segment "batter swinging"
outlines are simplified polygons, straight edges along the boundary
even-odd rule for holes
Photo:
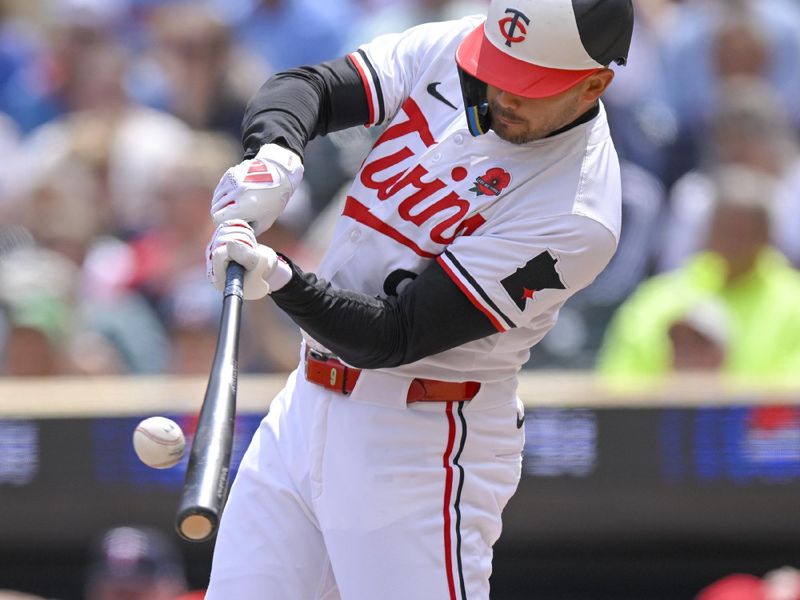
[[[598,276],[616,249],[620,224],[620,169],[600,98],[614,77],[607,65],[626,62],[633,24],[631,0],[492,0],[487,16],[418,26],[401,34],[383,36],[341,59],[274,75],[251,102],[244,121],[245,161],[224,174],[211,205],[217,228],[208,250],[208,278],[221,289],[229,259],[246,267],[245,296],[255,299],[268,293],[305,331],[302,359],[252,440],[233,486],[216,544],[208,600],[278,599],[425,600],[489,598],[492,548],[501,531],[501,511],[519,483],[523,438],[516,374],[553,323],[563,302]],[[356,175],[318,276],[305,272],[255,239],[274,222],[302,176],[303,149],[310,138],[350,126],[388,124]]]

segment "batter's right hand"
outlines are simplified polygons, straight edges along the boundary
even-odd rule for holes
[[[249,222],[257,235],[269,229],[284,209],[290,197],[301,183],[304,169],[300,157],[292,151],[275,144],[267,144],[262,147],[254,158],[246,160],[227,170],[221,179],[213,195],[211,206],[212,220],[218,225],[228,220],[239,219]]]
[[[276,253],[269,247],[258,244],[254,233],[249,224],[241,220],[231,220],[223,223],[218,226],[207,248],[206,258],[207,278],[220,291],[224,291],[227,266],[230,261],[235,261],[245,269],[243,285],[243,299],[250,300],[261,298],[271,292],[270,277],[276,270],[278,259]]]

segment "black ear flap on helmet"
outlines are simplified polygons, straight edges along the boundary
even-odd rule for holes
[[[477,136],[487,133],[490,127],[491,121],[487,96],[487,84],[479,80],[465,71],[459,65],[458,70],[468,126],[470,132],[473,136]]]

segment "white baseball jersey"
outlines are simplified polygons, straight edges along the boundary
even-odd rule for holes
[[[392,373],[443,380],[456,380],[499,381],[513,376],[528,359],[530,350],[554,324],[560,307],[573,294],[593,281],[614,254],[619,235],[621,193],[618,161],[602,108],[597,118],[549,138],[518,145],[502,140],[493,132],[473,138],[467,129],[454,57],[459,42],[483,17],[470,17],[458,21],[420,25],[403,34],[381,36],[351,55],[367,88],[373,125],[388,123],[355,177],[331,244],[318,273],[338,287],[380,296],[403,275],[420,273],[429,262],[436,259],[471,302],[491,321],[499,333],[391,370]]]

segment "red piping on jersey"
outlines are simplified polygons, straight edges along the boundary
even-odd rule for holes
[[[371,213],[367,207],[351,196],[346,197],[345,207],[342,214],[351,218],[406,246],[419,256],[432,259],[437,257],[437,255],[426,251],[420,248],[417,244],[397,230]]]
[[[476,308],[483,312],[499,332],[505,332],[506,330],[502,325],[469,290],[457,276],[440,256],[440,257],[437,257],[437,261],[443,269]]]
[[[366,93],[369,111],[369,121],[368,126],[375,123],[375,109],[372,97],[372,87],[370,84],[370,80],[353,52],[347,56],[347,57],[354,65],[360,76]]]
[[[443,466],[446,472],[444,494],[443,512],[444,522],[444,540],[445,564],[448,586],[450,600],[456,600],[456,593],[453,572],[452,558],[451,554],[452,550],[450,512],[450,502],[453,480],[453,470],[450,461],[450,455],[454,448],[455,434],[455,422],[452,411],[453,409],[453,403],[449,401],[446,405],[446,412],[448,423],[448,439],[446,448],[443,457]]]

